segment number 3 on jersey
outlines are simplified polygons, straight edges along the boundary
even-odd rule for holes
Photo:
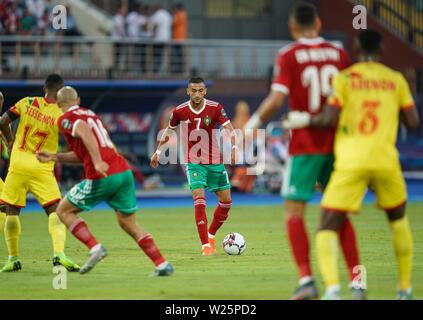
[[[321,104],[321,96],[326,97],[326,98],[330,96],[332,90],[331,83],[331,79],[339,73],[337,66],[326,64],[319,71],[319,68],[315,66],[309,66],[305,68],[302,74],[302,83],[305,88],[309,87],[309,99],[308,97],[309,105],[308,107],[310,112],[316,112],[320,110]]]

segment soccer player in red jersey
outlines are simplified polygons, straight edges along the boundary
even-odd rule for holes
[[[147,256],[152,260],[156,267],[154,276],[164,276],[171,275],[174,271],[172,265],[165,260],[150,235],[137,224],[135,212],[138,208],[135,193],[135,188],[133,175],[126,160],[116,152],[107,132],[102,123],[95,113],[90,110],[79,107],[80,100],[76,91],[70,87],[65,87],[58,92],[58,104],[65,113],[58,120],[59,128],[65,137],[72,152],[54,154],[47,152],[37,152],[37,158],[42,162],[48,162],[52,161],[84,164],[86,179],[69,191],[68,195],[60,202],[57,212],[61,220],[73,235],[90,249],[90,256],[87,262],[80,270],[81,274],[87,273],[100,261],[107,255],[107,251],[90,232],[85,222],[76,215],[83,211],[89,211],[98,204],[104,201],[116,211],[119,224],[138,244]]]
[[[289,27],[295,43],[282,48],[278,54],[274,79],[270,94],[262,103],[259,109],[247,124],[245,129],[252,129],[260,127],[262,123],[270,119],[282,106],[287,96],[290,96],[290,104],[291,110],[305,111],[313,115],[320,113],[326,100],[330,95],[332,90],[331,83],[332,78],[351,64],[346,52],[340,48],[326,41],[318,35],[321,25],[315,7],[310,4],[302,2],[295,5],[290,14]],[[281,193],[285,200],[285,219],[288,238],[299,272],[299,287],[292,298],[296,300],[313,299],[318,297],[317,287],[313,279],[310,262],[309,241],[304,219],[307,200],[311,200],[315,190],[316,181],[326,188],[333,168],[334,157],[333,150],[335,128],[317,128],[310,127],[291,131],[290,152],[290,159],[288,160]],[[349,219],[346,219],[339,232],[339,237],[349,271],[351,283],[355,278],[354,267],[359,264],[359,258],[354,229]],[[355,285],[351,287],[353,298],[360,299],[366,294]]]
[[[175,108],[172,114],[169,126],[165,130],[155,153],[151,159],[151,166],[156,169],[159,164],[159,157],[163,150],[164,145],[169,141],[169,134],[180,125],[184,141],[188,147],[185,160],[187,164],[187,177],[194,200],[195,210],[195,218],[204,256],[208,256],[216,253],[215,244],[215,235],[227,219],[232,203],[229,178],[227,173],[216,137],[216,126],[220,125],[230,133],[232,146],[231,163],[235,165],[236,157],[236,136],[230,120],[222,106],[217,102],[211,101],[204,98],[207,93],[207,89],[204,80],[200,78],[192,78],[189,82],[189,86],[187,90],[190,100]],[[216,194],[219,204],[215,211],[213,220],[209,229],[206,213],[205,187]]]

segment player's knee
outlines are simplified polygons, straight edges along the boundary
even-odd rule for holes
[[[285,211],[284,209],[285,220],[287,221],[293,218],[303,218],[305,214],[305,210],[306,206],[305,202],[303,201],[285,200]]]
[[[346,213],[341,213],[328,211],[324,210],[322,215],[320,223],[318,230],[320,231],[327,230],[335,231],[337,232],[346,218]]]
[[[405,215],[406,204],[403,204],[403,205],[399,207],[394,209],[386,210],[386,213],[390,222],[391,222],[402,219]]]

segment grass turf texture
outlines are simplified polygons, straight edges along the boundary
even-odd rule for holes
[[[174,265],[176,272],[172,277],[156,278],[147,277],[155,270],[153,264],[140,250],[134,241],[121,230],[112,211],[97,211],[81,214],[95,236],[109,250],[109,256],[101,262],[88,274],[68,273],[67,290],[54,290],[52,285],[53,279],[56,275],[52,273],[52,245],[47,229],[48,221],[44,213],[25,213],[21,215],[22,233],[20,240],[20,259],[24,270],[17,273],[0,274],[0,299],[157,299],[164,300],[168,299],[267,300],[289,299],[297,285],[297,273],[286,238],[281,206],[264,206],[260,207],[235,207],[231,210],[230,218],[217,235],[217,255],[206,257],[201,256],[201,248],[195,226],[193,209],[146,210],[138,213],[138,222],[151,233],[163,254]],[[368,293],[370,299],[394,299],[396,295],[397,269],[392,247],[391,233],[384,214],[371,205],[365,205],[360,215],[352,217],[357,232],[362,262],[367,268]],[[421,214],[423,204],[415,203],[407,206],[414,238],[414,253],[413,286],[415,299],[423,299],[423,218]],[[248,247],[242,256],[228,256],[222,249],[221,242],[226,234],[237,231],[245,236]],[[319,289],[323,294],[323,284],[315,261],[314,239],[319,213],[319,206],[308,206],[307,225],[312,243],[312,262]],[[68,232],[66,250],[67,255],[82,266],[87,258],[88,250]],[[344,298],[349,300],[348,277],[341,251],[339,251],[339,264]],[[2,234],[0,244],[0,265],[6,261],[7,250]],[[208,208],[209,223],[212,218],[213,208]]]

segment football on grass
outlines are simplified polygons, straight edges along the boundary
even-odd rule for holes
[[[231,233],[226,236],[223,242],[223,247],[226,253],[230,255],[240,255],[245,251],[246,247],[246,243],[245,239],[241,234],[237,233]]]

